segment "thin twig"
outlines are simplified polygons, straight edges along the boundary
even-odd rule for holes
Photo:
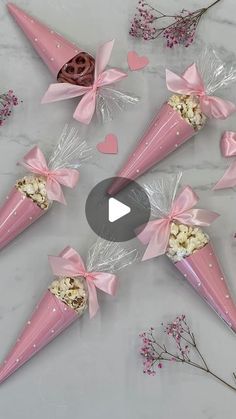
[[[184,9],[177,14],[169,15],[157,9],[148,3],[146,2],[140,1],[137,7],[137,11],[132,22],[130,30],[131,35],[138,38],[140,37],[146,40],[152,40],[162,36],[166,39],[168,47],[172,48],[174,45],[179,44],[183,45],[187,47],[193,42],[198,25],[203,15],[208,12],[208,10],[223,0],[216,0],[208,6],[196,10],[192,12],[190,12]],[[166,23],[167,18],[172,21],[166,26]]]
[[[236,387],[231,384],[219,376],[209,368],[208,364],[199,348],[194,334],[191,330],[184,315],[177,317],[172,323],[168,323],[165,329],[166,334],[174,340],[177,349],[175,353],[163,344],[159,343],[155,337],[154,338],[153,327],[147,332],[141,335],[144,345],[141,349],[141,354],[144,358],[144,372],[146,372],[150,375],[154,375],[156,373],[154,369],[155,367],[162,368],[162,362],[170,362],[172,361],[188,365],[198,369],[210,375],[236,392]],[[191,359],[191,349],[198,357],[201,363],[196,362]],[[233,373],[234,380],[236,381],[236,373]]]

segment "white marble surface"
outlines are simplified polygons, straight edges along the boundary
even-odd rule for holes
[[[210,364],[222,377],[229,378],[235,367],[236,337],[191,289],[164,257],[132,267],[120,273],[120,289],[114,301],[104,295],[100,295],[101,311],[92,322],[86,315],[2,385],[0,389],[1,417],[5,419],[79,418],[148,419],[160,418],[167,419],[234,419],[236,407],[236,395],[209,377],[184,366],[167,366],[154,378],[144,376],[138,351],[140,331],[183,312],[187,314]],[[157,66],[163,62],[161,42],[145,43],[135,41],[128,36],[129,19],[134,10],[136,0],[79,0],[16,0],[17,4],[67,36],[93,52],[97,44],[114,37],[117,41],[111,63],[127,69],[126,52],[134,48],[140,53],[146,53],[150,59],[150,66],[144,70],[130,75],[129,90],[137,92],[142,98],[142,103],[106,127],[93,127],[89,140],[94,146],[110,130],[118,135],[120,152],[117,156],[103,156],[95,152],[93,161],[81,170],[81,180],[77,193],[67,191],[68,209],[56,204],[48,215],[30,228],[0,254],[1,291],[0,296],[0,360],[4,358],[34,306],[52,278],[47,261],[47,254],[57,254],[67,243],[77,248],[85,255],[87,247],[95,238],[85,220],[84,207],[87,195],[96,182],[114,175],[151,118],[168,95],[162,79],[157,74]],[[56,138],[66,122],[71,120],[73,103],[59,103],[49,107],[40,105],[40,99],[52,78],[26,39],[6,11],[5,1],[0,1],[0,89],[13,88],[23,101],[7,125],[0,130],[0,198],[3,199],[21,171],[15,164],[36,142],[46,150]],[[228,279],[233,294],[236,298],[235,260],[236,246],[233,236],[236,229],[236,196],[234,191],[211,193],[211,187],[230,163],[220,155],[219,142],[223,130],[236,130],[235,116],[223,122],[212,122],[195,138],[178,150],[157,167],[162,174],[183,169],[183,181],[195,187],[200,196],[202,205],[220,212],[223,216],[209,229]],[[235,0],[224,0],[221,5],[212,10],[201,24],[199,34],[202,39],[213,42],[233,52],[235,48]],[[191,8],[206,5],[204,0],[173,0],[159,0],[160,7],[170,11],[185,7]],[[236,85],[230,94],[236,93]]]

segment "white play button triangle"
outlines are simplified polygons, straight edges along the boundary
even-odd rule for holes
[[[118,200],[114,198],[109,198],[108,214],[109,222],[114,222],[123,217],[131,212],[131,208]]]

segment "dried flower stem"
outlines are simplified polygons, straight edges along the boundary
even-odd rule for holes
[[[12,90],[9,90],[7,93],[3,94],[0,95],[0,126],[2,126],[7,118],[11,115],[13,107],[18,105],[18,99],[14,94]]]
[[[191,331],[184,315],[180,315],[172,323],[168,323],[165,329],[166,334],[174,340],[176,347],[176,352],[173,352],[164,345],[159,343],[154,336],[154,329],[152,328],[147,332],[142,333],[140,336],[142,339],[143,345],[141,348],[140,354],[144,357],[144,363],[143,361],[144,368],[143,372],[149,375],[155,375],[156,373],[155,367],[162,368],[162,362],[176,362],[189,365],[201,370],[210,375],[231,389],[236,391],[236,387],[223,379],[210,369],[205,359],[198,346],[193,332]],[[191,349],[199,359],[199,362],[196,362],[191,359]],[[233,373],[234,380],[236,381],[236,374]]]
[[[193,42],[199,22],[203,15],[211,8],[223,0],[217,0],[215,1],[207,7],[201,8],[191,12],[184,9],[174,15],[166,14],[155,8],[143,0],[139,0],[139,3],[137,7],[137,11],[131,24],[130,35],[138,38],[140,37],[146,40],[152,40],[162,36],[167,40],[167,47],[171,48],[175,45],[180,44],[188,47]],[[163,24],[168,19],[173,21],[168,25]],[[162,26],[155,26],[155,23],[160,25]]]
[[[221,1],[222,0],[216,0],[216,1],[209,5],[206,9],[207,11],[209,9]]]

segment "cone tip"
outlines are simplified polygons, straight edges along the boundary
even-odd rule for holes
[[[213,191],[217,190],[222,189],[220,182],[219,180],[218,184],[217,182],[212,189]]]
[[[17,6],[13,3],[9,2],[7,3],[7,7],[10,13],[11,12],[15,12],[13,11],[17,10]]]
[[[24,13],[26,13],[16,5],[14,3],[8,2],[6,6],[7,6],[8,12],[15,18]]]
[[[113,181],[109,188],[107,190],[107,194],[110,196],[114,196],[116,195],[129,184],[132,180],[133,179],[128,179],[124,177],[116,177]]]

